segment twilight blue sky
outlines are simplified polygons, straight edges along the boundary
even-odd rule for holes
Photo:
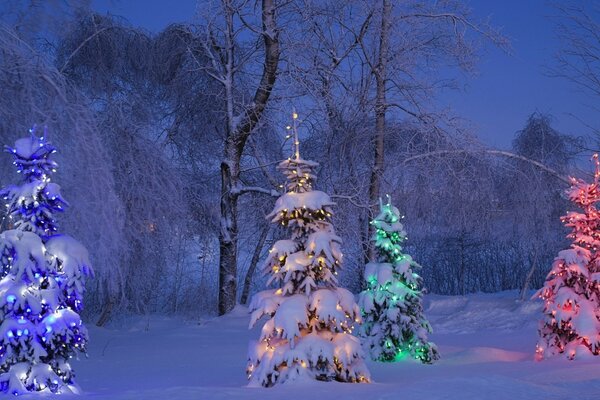
[[[478,66],[478,77],[467,79],[462,91],[454,91],[443,96],[444,100],[458,111],[460,115],[472,121],[478,134],[486,143],[501,147],[509,146],[515,132],[522,128],[528,115],[535,111],[552,114],[555,118],[555,127],[561,132],[579,136],[589,134],[589,130],[578,119],[596,127],[600,127],[600,116],[592,108],[598,108],[599,99],[582,92],[576,86],[562,79],[549,77],[544,72],[553,62],[553,57],[559,47],[554,28],[555,20],[551,17],[557,13],[545,0],[504,0],[500,1],[472,0],[470,4],[474,14],[479,17],[489,17],[493,25],[502,28],[502,33],[511,39],[512,55],[507,55],[503,52],[490,46],[486,51]]]
[[[489,45],[485,50],[478,66],[477,76],[466,76],[460,90],[443,93],[440,98],[441,104],[451,106],[458,115],[470,121],[479,137],[487,144],[503,148],[509,147],[516,131],[522,128],[528,115],[535,111],[550,113],[555,117],[555,127],[562,132],[577,135],[582,135],[590,133],[578,119],[596,127],[600,127],[600,116],[592,107],[599,107],[599,100],[579,91],[577,87],[564,80],[545,76],[543,68],[552,64],[552,58],[558,47],[551,17],[555,13],[546,0],[470,0],[469,4],[475,16],[481,18],[490,17],[491,24],[502,29],[502,33],[511,39],[513,51],[511,56]],[[194,20],[197,0],[93,0],[94,8],[100,12],[107,12],[124,17],[134,25],[156,32],[170,23]]]

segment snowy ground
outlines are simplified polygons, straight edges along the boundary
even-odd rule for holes
[[[392,364],[368,363],[375,383],[370,385],[313,382],[280,386],[271,389],[247,388],[244,373],[248,340],[258,336],[257,329],[247,331],[249,317],[241,306],[231,315],[197,323],[176,319],[154,317],[129,323],[129,328],[91,329],[91,345],[88,359],[83,359],[75,364],[79,382],[87,397],[99,399],[304,399],[319,399],[339,394],[344,399],[426,399],[532,399],[539,400],[562,399],[600,399],[600,360],[567,361],[560,359],[538,363],[532,360],[536,337],[536,324],[540,314],[540,304],[536,302],[517,303],[515,291],[496,294],[478,294],[465,297],[427,296],[427,313],[436,332],[432,337],[440,348],[442,359],[436,365],[422,365],[409,361]]]

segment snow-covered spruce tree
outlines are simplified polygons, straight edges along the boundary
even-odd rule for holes
[[[421,278],[414,270],[421,267],[412,260],[411,256],[402,252],[402,244],[406,238],[406,233],[403,227],[398,209],[391,205],[389,195],[387,205],[380,201],[380,212],[371,223],[376,231],[373,239],[376,247],[377,261],[366,264],[364,276],[367,282],[367,289],[360,294],[359,301],[364,322],[360,329],[363,345],[370,353],[373,360],[384,361],[399,361],[409,355],[424,363],[430,363],[439,358],[437,347],[427,339],[432,330],[423,312],[422,301]]]
[[[264,265],[264,272],[270,275],[268,283],[279,287],[273,290],[266,290],[255,295],[250,303],[251,319],[250,328],[265,314],[268,318],[262,329],[260,341],[250,343],[247,372],[251,385],[269,386],[298,379],[334,380],[342,382],[369,382],[370,376],[364,362],[360,342],[352,333],[354,322],[360,322],[360,312],[352,294],[348,290],[338,287],[336,276],[342,264],[341,240],[335,233],[331,220],[333,203],[328,195],[323,192],[313,190],[315,162],[301,159],[297,150],[296,156],[280,163],[279,168],[287,177],[286,192],[276,202],[274,209],[268,216],[273,222],[291,228],[291,239],[277,241],[272,248]]]
[[[600,199],[599,181],[600,175],[600,165],[597,154],[595,154],[596,171],[593,183],[589,184],[581,180],[572,178],[571,188],[567,192],[570,200],[584,212],[569,212],[560,220],[573,231],[567,237],[573,240],[570,248],[559,252],[553,263],[544,285],[535,295],[544,301],[544,315],[538,331],[540,338],[536,347],[536,359],[541,360],[547,357],[563,353],[569,360],[590,355],[600,355],[600,212],[596,206]]]
[[[78,393],[78,389],[68,360],[78,352],[84,352],[87,340],[87,332],[78,313],[82,308],[82,298],[84,291],[84,279],[92,274],[88,254],[85,248],[71,237],[58,234],[54,214],[64,209],[67,203],[61,198],[59,186],[50,182],[50,176],[57,166],[50,156],[56,151],[43,137],[37,138],[32,130],[30,137],[17,140],[14,147],[7,147],[22,178],[21,184],[8,187],[0,192],[6,203],[9,224],[13,229],[0,233],[0,259],[2,266],[0,277],[0,392],[17,395],[34,392],[43,393]]]

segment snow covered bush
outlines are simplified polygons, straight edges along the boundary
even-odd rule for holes
[[[287,177],[287,192],[278,199],[273,210],[268,216],[273,222],[292,229],[291,239],[277,241],[270,250],[269,255],[264,265],[264,274],[271,274],[267,284],[275,284],[279,288],[260,292],[253,297],[250,307],[252,314],[250,328],[263,316],[269,317],[262,329],[260,341],[250,343],[247,372],[251,385],[271,386],[275,384],[300,379],[334,380],[344,382],[367,382],[371,379],[363,360],[363,352],[359,341],[352,333],[354,322],[360,322],[360,311],[351,292],[338,286],[336,276],[342,264],[341,239],[336,235],[331,222],[333,203],[328,195],[312,188],[315,177],[314,170],[318,164],[312,161],[302,160],[296,152],[296,157],[279,163],[279,168]]]
[[[364,345],[370,353],[372,359],[380,361],[398,361],[409,355],[425,363],[430,363],[439,358],[436,346],[428,340],[427,334],[432,332],[430,325],[423,313],[422,301],[421,278],[414,270],[420,266],[412,260],[411,256],[402,252],[402,244],[406,237],[406,233],[400,221],[401,217],[398,209],[390,204],[389,195],[387,204],[380,203],[380,212],[372,222],[376,230],[374,239],[377,255],[377,261],[366,264],[364,277],[367,282],[367,289],[360,294],[359,300],[364,322],[360,330]]]
[[[570,360],[590,355],[600,355],[600,213],[596,206],[600,199],[599,185],[600,165],[597,154],[595,154],[596,170],[593,183],[589,184],[581,180],[572,178],[572,186],[567,192],[570,200],[584,212],[569,212],[561,218],[563,223],[573,231],[567,237],[573,240],[570,249],[560,251],[554,262],[543,287],[536,293],[544,302],[544,319],[540,322],[539,333],[540,338],[536,347],[536,359],[541,360],[546,357],[563,354]]]
[[[33,129],[30,137],[17,140],[14,147],[6,149],[13,155],[17,170],[22,176],[22,184],[8,187],[0,192],[5,201],[10,229],[0,234],[0,260],[2,264],[0,279],[0,392],[17,395],[31,392],[54,393],[78,393],[78,388],[69,361],[76,353],[85,351],[87,332],[78,313],[82,310],[85,278],[92,274],[87,250],[73,238],[58,234],[54,214],[64,210],[67,204],[60,195],[60,187],[49,180],[58,165],[50,158],[56,149],[43,137],[37,138]]]

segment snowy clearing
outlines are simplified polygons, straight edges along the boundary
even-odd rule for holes
[[[88,358],[75,362],[75,370],[86,397],[106,399],[306,399],[308,386],[314,399],[338,393],[345,399],[537,399],[597,399],[600,395],[600,360],[584,360],[570,361],[558,359],[538,363],[533,360],[537,322],[541,315],[540,302],[516,302],[517,293],[512,291],[493,294],[477,294],[464,297],[427,295],[425,307],[435,332],[431,337],[440,348],[442,359],[434,365],[425,365],[412,361],[389,364],[368,362],[374,384],[354,384],[307,382],[282,385],[272,388],[247,388],[244,374],[248,341],[258,337],[258,327],[250,331],[246,329],[250,318],[245,308],[239,307],[229,315],[196,323],[179,319],[152,317],[131,322],[127,327],[90,328],[91,344]]]

